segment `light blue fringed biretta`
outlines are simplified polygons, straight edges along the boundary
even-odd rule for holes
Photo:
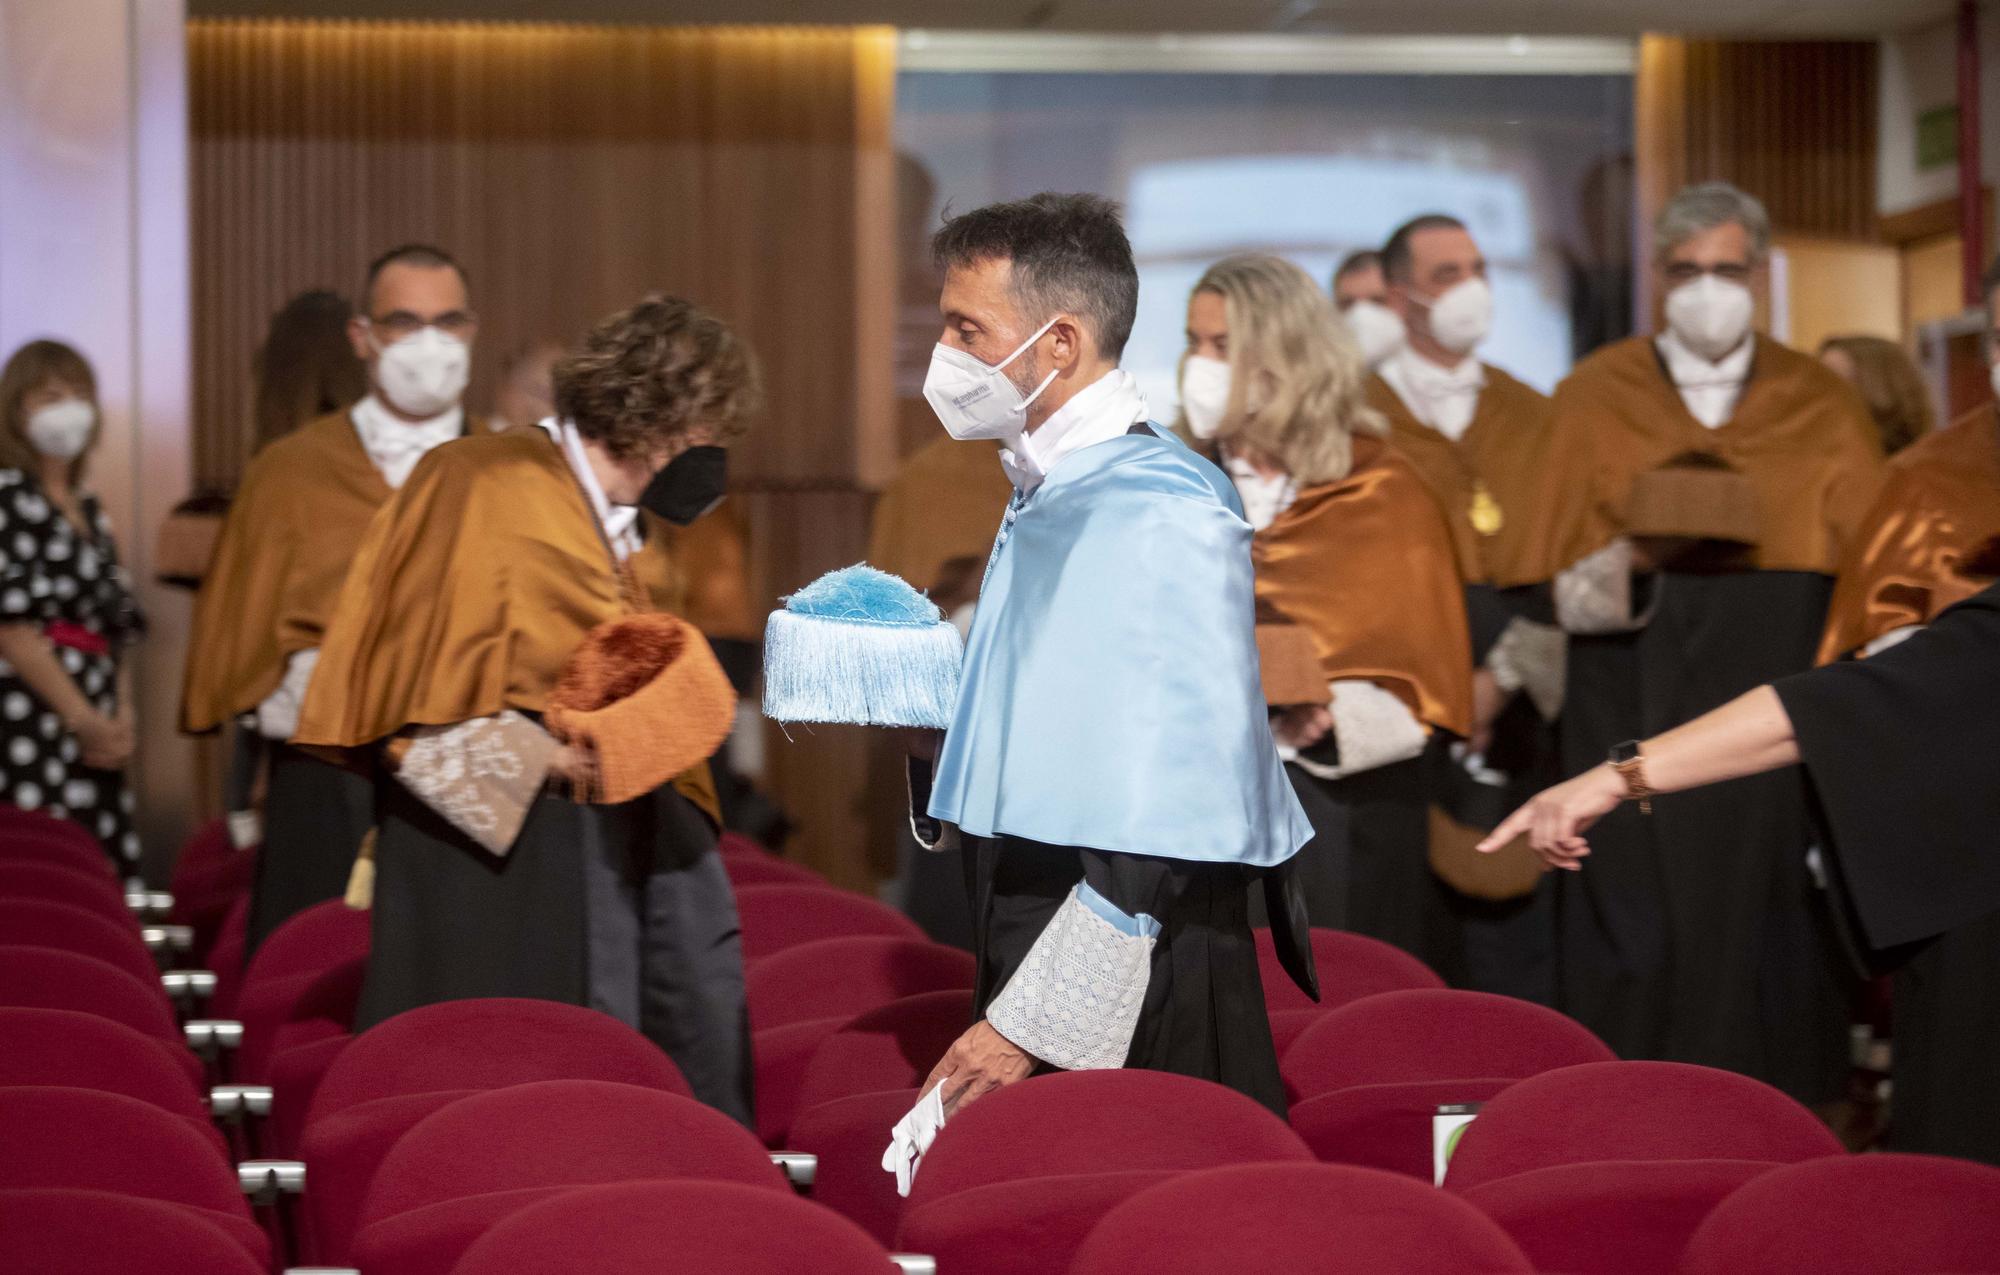
[[[828,573],[788,598],[767,622],[764,659],[764,713],[775,721],[945,728],[949,724],[957,692],[962,652],[961,637],[935,604],[897,576],[860,564]]]
[[[1269,865],[1287,860],[1312,836],[1268,731],[1255,642],[1250,529],[1234,489],[1222,472],[1155,426],[1079,450],[1063,460],[1039,487],[1011,502],[989,563],[966,652],[957,708],[940,757],[928,814],[978,836],[1011,835],[1057,845],[1187,860]]]

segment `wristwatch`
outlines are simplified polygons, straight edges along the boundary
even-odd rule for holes
[[[1654,791],[1646,780],[1643,767],[1644,760],[1639,741],[1627,741],[1615,745],[1610,751],[1608,762],[1624,781],[1627,800],[1636,801],[1642,814],[1650,815],[1652,811],[1651,800]]]

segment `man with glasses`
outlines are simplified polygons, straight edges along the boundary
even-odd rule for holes
[[[236,718],[272,742],[264,803],[264,837],[251,908],[249,938],[253,946],[297,911],[342,894],[362,839],[373,822],[370,783],[289,746],[331,610],[367,524],[429,450],[466,432],[462,399],[476,327],[464,271],[440,248],[406,244],[382,255],[370,266],[349,336],[368,369],[370,392],[349,410],[321,418],[270,445],[253,460],[236,495],[196,607],[184,685],[182,729],[206,733]]]
[[[1642,740],[1759,685],[1812,666],[1838,563],[1880,483],[1880,448],[1861,400],[1821,363],[1754,330],[1754,318],[1768,289],[1769,219],[1758,200],[1724,183],[1690,186],[1669,200],[1655,226],[1654,270],[1665,330],[1610,345],[1588,358],[1558,387],[1537,497],[1526,505],[1533,547],[1499,584],[1553,583],[1556,618],[1571,637],[1561,726],[1564,767],[1571,774],[1611,758],[1637,798],[1647,798]],[[1627,1057],[1669,1059],[1739,1070],[1814,1103],[1840,1095],[1847,1071],[1845,993],[1801,773],[1793,767],[1722,786],[1632,802],[1603,821],[1590,874],[1558,873],[1558,1003]]]

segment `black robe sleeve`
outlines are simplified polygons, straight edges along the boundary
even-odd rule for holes
[[[2000,586],[1992,587],[1940,615],[1928,628],[1872,658],[1824,667],[1775,682],[1825,816],[1834,853],[1870,945],[1879,949],[1932,937],[2000,909]]]

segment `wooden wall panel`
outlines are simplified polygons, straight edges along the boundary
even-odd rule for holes
[[[301,289],[330,286],[352,296],[371,257],[401,241],[435,241],[466,264],[481,325],[469,404],[487,404],[502,354],[544,338],[571,339],[596,319],[654,289],[684,294],[730,321],[761,355],[769,407],[732,459],[732,485],[748,512],[754,598],[763,605],[827,568],[858,560],[866,540],[867,492],[893,464],[892,329],[895,312],[892,167],[894,37],[887,28],[665,28],[506,24],[208,20],[188,25],[193,213],[195,464],[199,482],[231,486],[248,453],[251,356],[271,313]],[[773,790],[799,819],[804,857],[857,884],[866,852],[852,812],[862,771],[858,741],[792,747],[773,734]]]
[[[1711,180],[1730,181],[1763,199],[1779,233],[1869,241],[1876,239],[1876,145],[1879,49],[1875,43],[1856,41],[1780,42],[1702,40],[1651,34],[1642,40],[1635,83],[1635,126],[1641,233],[1636,242],[1642,283],[1639,321],[1650,328],[1650,224],[1668,198],[1685,184]]]

